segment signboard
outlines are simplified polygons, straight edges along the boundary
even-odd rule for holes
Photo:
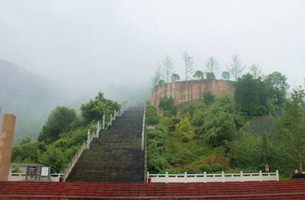
[[[49,167],[42,167],[41,170],[41,176],[49,176]]]
[[[35,176],[36,174],[36,166],[29,166],[28,169],[28,175],[31,176]]]

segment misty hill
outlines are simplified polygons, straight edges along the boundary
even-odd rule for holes
[[[17,128],[15,138],[15,143],[22,138],[27,137],[35,138],[40,130],[50,110],[54,108],[57,105],[61,105],[67,100],[67,96],[65,93],[66,88],[59,84],[51,81],[41,76],[35,74],[11,62],[0,60],[0,106],[2,110],[2,113],[11,113],[17,115]]]
[[[92,98],[101,90],[109,98],[119,101],[127,100],[130,105],[142,105],[148,98],[149,93],[148,86],[144,84],[126,85],[120,85],[120,83],[113,84],[103,89],[101,88],[96,88],[97,83],[94,87],[89,85],[83,88],[71,88],[70,86],[64,85],[31,72],[11,62],[0,60],[0,106],[2,114],[5,113],[11,113],[17,115],[17,128],[14,143],[18,142],[23,138],[29,137],[32,138],[36,138],[43,125],[52,109],[59,105],[71,107],[78,110],[81,104]],[[103,84],[98,87],[105,87]]]

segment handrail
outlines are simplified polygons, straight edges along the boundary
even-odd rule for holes
[[[72,170],[78,160],[85,149],[88,148],[88,149],[90,148],[90,144],[94,138],[95,138],[99,137],[99,133],[102,128],[100,123],[98,122],[97,126],[96,127],[96,132],[92,134],[92,137],[89,130],[88,135],[87,143],[86,141],[82,144],[80,148],[75,155],[68,165],[64,172],[63,179],[64,183],[65,182]],[[112,124],[112,120],[115,120],[115,117],[118,116],[118,111],[114,110],[113,112],[114,114],[114,118],[110,117],[110,124]],[[103,126],[106,126],[105,125],[105,114],[103,117]],[[122,113],[127,110],[127,106],[126,108],[125,106]],[[102,127],[104,128],[106,127]]]
[[[65,182],[73,168],[83,152],[86,148],[86,142],[84,142],[81,146],[80,148],[71,161],[68,165],[64,172],[63,179],[64,183]]]
[[[257,173],[243,173],[242,171],[239,173],[225,173],[223,172],[219,174],[209,174],[205,172],[202,174],[187,174],[186,172],[183,174],[167,174],[169,173],[161,174],[149,174],[147,171],[148,182],[166,182],[164,183],[173,182],[185,182],[183,183],[192,182],[222,182],[239,181],[243,182],[244,181],[279,181],[279,173],[277,169],[275,172],[264,172],[260,171]]]

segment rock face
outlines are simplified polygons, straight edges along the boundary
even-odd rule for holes
[[[152,106],[158,107],[160,99],[164,97],[173,97],[176,103],[183,103],[188,102],[197,101],[202,99],[205,92],[210,91],[217,97],[228,95],[233,97],[235,89],[231,81],[219,80],[193,80],[191,81],[185,81],[165,84],[165,85],[157,87],[153,92],[149,101]]]

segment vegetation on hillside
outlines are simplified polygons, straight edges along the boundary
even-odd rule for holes
[[[75,110],[64,106],[57,106],[50,114],[38,137],[38,141],[34,141],[29,138],[24,139],[21,143],[13,148],[12,158],[12,162],[17,163],[26,163],[30,164],[37,163],[43,164],[51,167],[52,172],[62,172],[73,157],[82,144],[86,140],[88,129],[95,132],[95,124],[102,119],[103,113],[108,117],[113,110],[119,110],[120,106],[117,102],[104,98],[103,94],[99,93],[95,99],[89,101],[89,102],[81,105],[81,113],[77,114]],[[108,122],[110,118],[106,118],[106,122]]]
[[[148,143],[148,170],[152,173],[185,173],[183,172],[194,173],[226,171],[250,171],[265,170],[265,164],[271,164],[273,171],[278,169],[282,175],[288,175],[293,173],[295,169],[303,170],[305,147],[304,143],[305,123],[304,91],[300,89],[294,90],[290,98],[286,99],[288,86],[285,76],[278,72],[273,73],[264,77],[256,76],[258,72],[253,65],[253,74],[245,74],[234,83],[236,88],[234,98],[227,97],[217,98],[210,92],[204,93],[202,102],[194,102],[182,105],[177,105],[172,97],[166,97],[160,100],[159,109],[163,116],[157,116],[157,109],[151,106],[147,107]]]

